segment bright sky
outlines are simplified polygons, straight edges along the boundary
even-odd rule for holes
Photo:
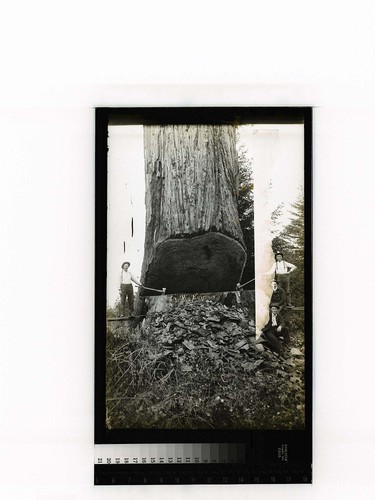
[[[107,301],[112,307],[118,298],[119,280],[122,262],[126,260],[131,262],[131,271],[139,280],[143,261],[145,224],[145,198],[143,132],[143,126],[109,126],[108,181],[108,224],[107,247]],[[240,143],[246,147],[248,157],[253,159],[256,232],[261,245],[258,250],[262,255],[262,247],[268,245],[269,235],[262,220],[269,220],[270,214],[281,202],[285,203],[285,221],[287,217],[287,206],[296,199],[299,186],[303,186],[303,125],[265,125],[253,124],[239,127]],[[258,261],[260,266],[266,266],[270,256],[263,254],[267,257],[265,262]],[[272,178],[272,189],[264,190],[269,184]],[[133,236],[131,229],[132,218],[133,220]]]
[[[268,201],[271,212],[276,209],[279,204],[285,202],[285,217],[288,217],[287,207],[297,198],[299,187],[303,187],[304,179],[304,138],[304,127],[300,124],[293,125],[277,124],[254,124],[239,127],[240,144],[244,145],[248,152],[248,157],[253,159],[254,176],[260,181],[269,185],[272,180],[272,188],[269,193]],[[256,185],[254,194],[256,197]]]
[[[143,126],[109,126],[108,177],[108,204],[107,263],[107,302],[112,307],[118,297],[118,293],[121,265],[125,260],[131,263],[130,271],[134,274],[136,278],[140,279],[144,248],[145,220],[145,189],[143,137]],[[131,228],[133,218],[133,236]]]

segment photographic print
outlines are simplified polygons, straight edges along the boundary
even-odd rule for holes
[[[305,354],[306,329],[305,306],[306,299],[305,148],[305,126],[302,118],[242,119],[235,116],[230,120],[184,120],[184,114],[169,123],[129,117],[122,115],[109,120],[108,129],[105,294],[105,354],[104,358],[105,396],[105,426],[108,431],[125,429],[304,430],[306,425]]]

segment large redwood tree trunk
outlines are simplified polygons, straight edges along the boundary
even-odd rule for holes
[[[146,231],[144,259],[142,269],[142,283],[153,288],[166,288],[168,293],[221,291],[234,289],[241,277],[246,260],[246,254],[237,211],[238,171],[234,125],[168,125],[164,126],[144,126],[145,169],[146,181]]]

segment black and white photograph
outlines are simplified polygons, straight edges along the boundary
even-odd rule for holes
[[[107,149],[107,215],[105,374],[105,424],[108,431],[127,429],[304,430],[306,425],[305,358],[305,309],[310,303],[306,298],[305,261],[305,125],[302,120],[233,121],[224,123],[184,123],[182,114],[178,123],[144,124],[118,119],[109,122]]]

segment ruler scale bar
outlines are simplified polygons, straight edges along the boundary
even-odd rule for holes
[[[216,465],[212,464],[173,464],[168,467],[160,464],[152,465],[146,465],[138,464],[138,466],[122,465],[94,465],[95,485],[136,485],[159,484],[242,484],[248,483],[257,484],[302,484],[308,484],[312,482],[311,464],[303,464],[280,467],[276,466],[271,467],[256,465],[251,467],[237,464]]]

